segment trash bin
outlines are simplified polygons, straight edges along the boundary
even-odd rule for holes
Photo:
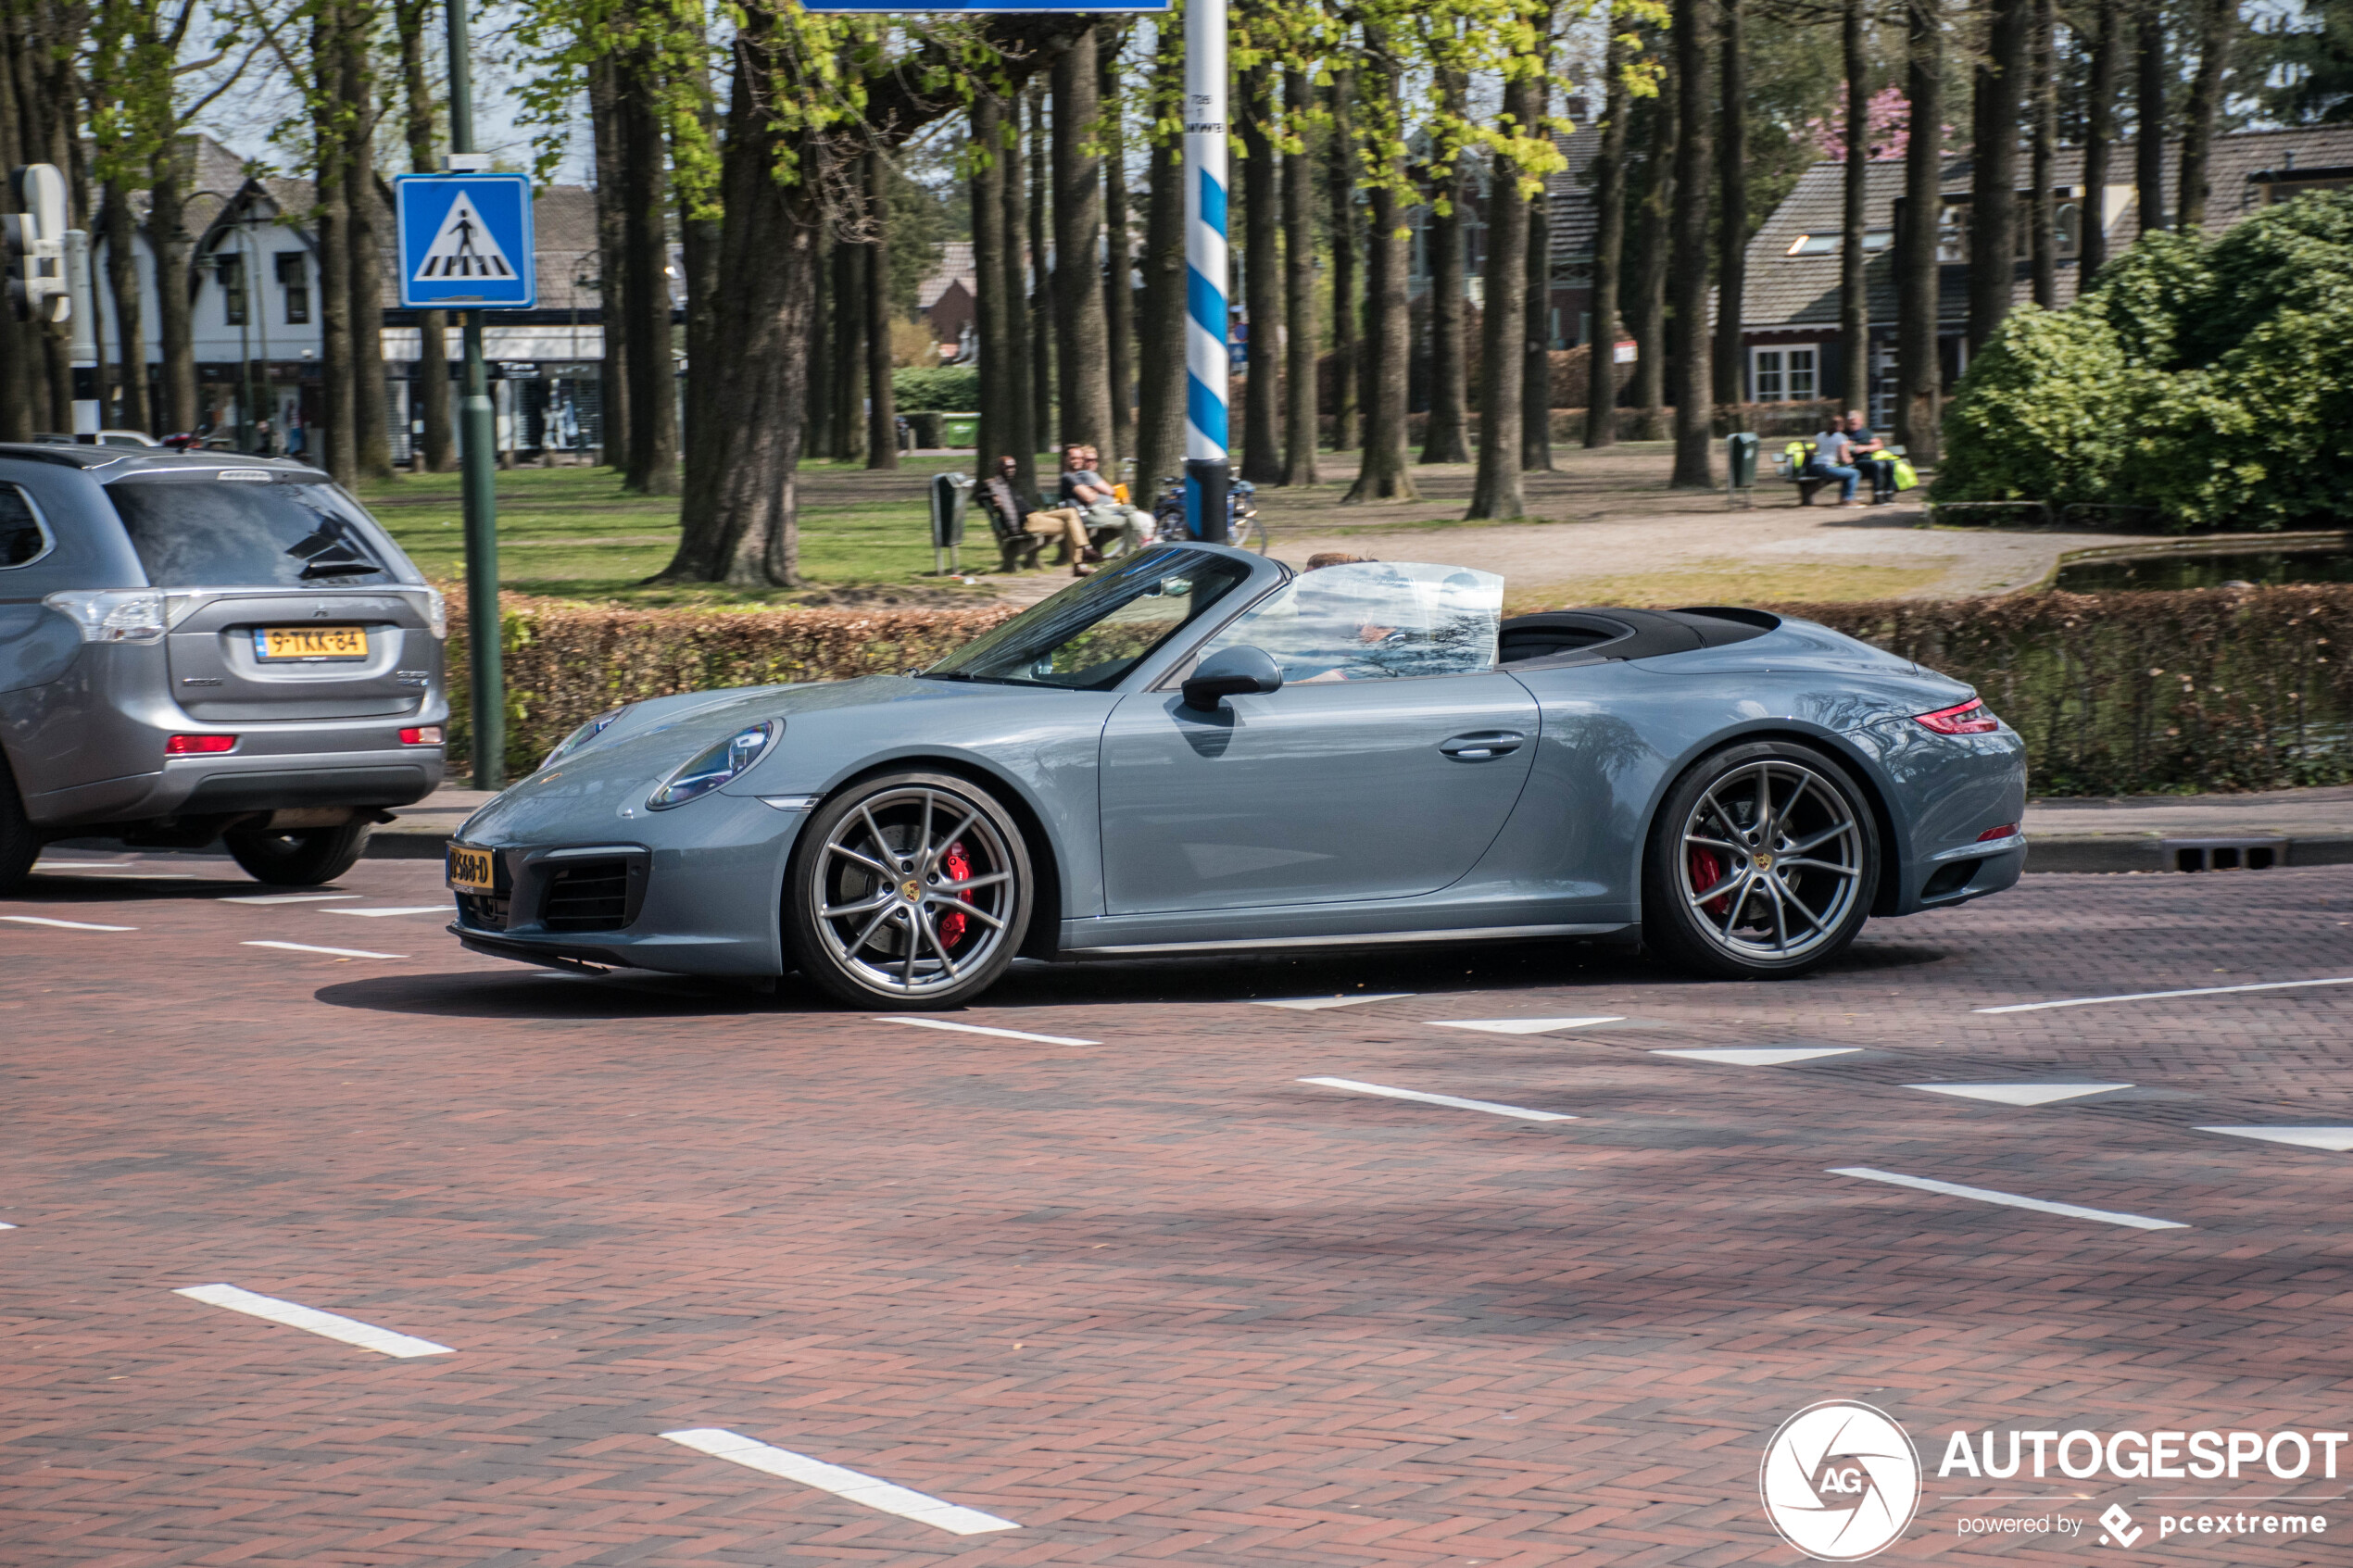
[[[1728,489],[1737,491],[1753,489],[1755,483],[1761,438],[1755,433],[1736,433],[1727,437],[1728,458]]]
[[[941,414],[940,445],[950,448],[971,447],[975,446],[979,419],[978,413],[951,413]]]
[[[946,472],[934,476],[929,488],[931,533],[935,556],[935,576],[959,569],[955,554],[962,543],[966,509],[975,481],[963,472]],[[943,571],[942,553],[947,555],[947,565]]]

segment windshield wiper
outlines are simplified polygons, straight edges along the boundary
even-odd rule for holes
[[[1040,684],[1002,677],[992,677],[954,671],[925,671],[918,673],[912,678],[980,684],[988,684],[1024,686]]]

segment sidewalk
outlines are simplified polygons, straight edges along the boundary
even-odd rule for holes
[[[2024,823],[2030,845],[2029,870],[2040,872],[2108,872],[2353,864],[2353,785],[2228,796],[2048,799],[2029,802]],[[377,828],[367,853],[376,859],[440,859],[450,837],[472,811],[492,797],[491,793],[446,786],[415,805],[395,809],[396,822]]]

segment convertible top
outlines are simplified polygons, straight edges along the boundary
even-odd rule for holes
[[[1780,625],[1780,618],[1764,611],[1732,607],[1692,607],[1668,610],[1617,608],[1550,611],[1504,620],[1500,628],[1500,663],[1519,668],[1544,668],[1641,659],[1730,645],[1764,635]]]

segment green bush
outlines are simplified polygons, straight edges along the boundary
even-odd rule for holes
[[[1933,490],[1936,501],[2042,500],[2059,507],[2079,500],[2155,509],[2170,530],[2268,531],[2339,524],[2353,512],[2353,191],[2310,194],[2258,214],[2215,239],[2173,233],[2149,235],[2109,267],[2077,307],[2056,314],[2027,307],[2013,312],[1972,362],[1946,419],[1947,452]]]
[[[931,411],[965,412],[979,408],[979,379],[976,366],[895,370],[891,380],[898,412]]]

